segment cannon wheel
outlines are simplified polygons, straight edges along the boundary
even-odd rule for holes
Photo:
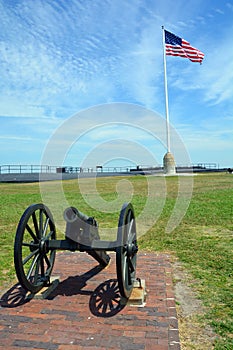
[[[34,293],[38,292],[43,286],[49,283],[49,279],[54,265],[56,250],[48,251],[45,241],[48,240],[56,239],[56,231],[52,216],[48,208],[42,204],[35,204],[30,206],[26,209],[19,222],[16,233],[14,247],[14,261],[16,273],[20,284],[21,284],[24,289]]]
[[[117,240],[118,245],[116,249],[116,266],[119,289],[122,297],[128,299],[132,291],[135,278],[136,270],[136,260],[138,248],[137,245],[137,239],[135,218],[134,213],[133,206],[129,203],[125,203],[122,208],[120,214],[118,225]]]

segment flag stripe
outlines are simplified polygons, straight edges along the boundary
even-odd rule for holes
[[[193,62],[197,62],[202,63],[202,61],[204,57],[204,53],[194,47],[191,46],[189,42],[177,36],[176,35],[165,30],[165,39],[166,55],[184,57],[182,58],[187,58]]]

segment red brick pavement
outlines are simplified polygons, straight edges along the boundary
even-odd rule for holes
[[[104,349],[113,350],[176,350],[180,349],[178,326],[172,282],[171,264],[168,255],[139,252],[137,266],[137,277],[145,279],[147,292],[146,305],[142,307],[128,306],[123,307],[117,299],[115,292],[117,288],[115,262],[115,253],[110,254],[112,259],[109,267],[100,271],[95,260],[85,253],[58,252],[57,255],[53,275],[60,275],[60,283],[48,298],[40,300],[34,298],[30,300],[25,297],[25,293],[19,285],[13,286],[1,296],[0,319],[0,349],[8,350],[25,349],[92,350]]]

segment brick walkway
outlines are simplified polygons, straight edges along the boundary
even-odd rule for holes
[[[59,252],[57,255],[53,275],[60,275],[60,283],[48,298],[43,300],[35,299],[28,300],[20,286],[16,285],[1,294],[0,321],[0,350],[21,349],[96,350],[100,349],[113,350],[180,350],[178,326],[172,282],[171,266],[168,255],[139,252],[137,266],[137,277],[145,279],[147,292],[146,305],[142,307],[128,306],[123,307],[114,297],[114,292],[117,288],[115,264],[115,254],[111,253],[111,263],[109,267],[100,271],[95,260],[84,253]]]

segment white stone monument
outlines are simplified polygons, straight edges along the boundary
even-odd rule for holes
[[[167,152],[164,156],[163,161],[164,173],[167,175],[175,175],[176,173],[176,168],[175,161],[174,157],[171,152]]]

